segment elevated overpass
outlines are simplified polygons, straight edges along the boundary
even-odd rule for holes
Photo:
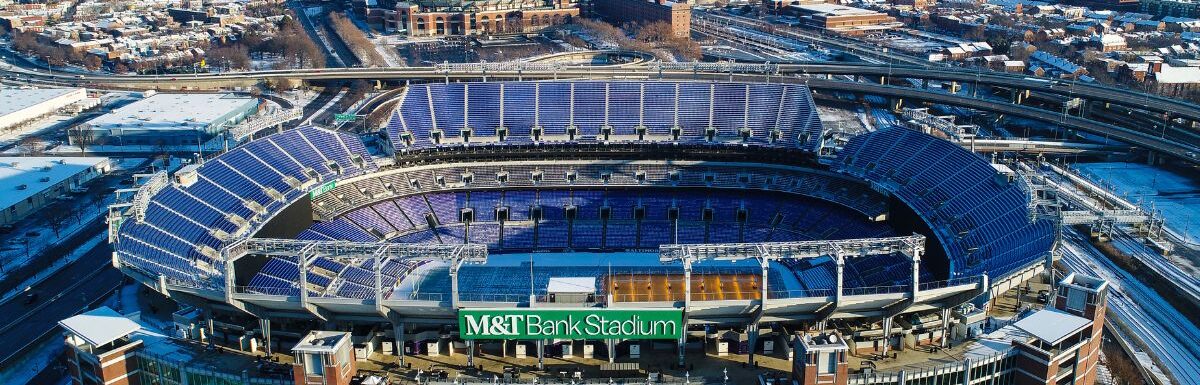
[[[253,85],[265,80],[292,80],[327,81],[365,79],[382,80],[472,80],[484,78],[513,79],[519,78],[531,80],[588,77],[606,78],[659,76],[673,78],[704,72],[724,72],[719,63],[667,63],[645,62],[636,65],[612,66],[574,66],[544,63],[527,63],[527,70],[514,63],[490,63],[454,66],[452,71],[443,66],[421,67],[306,69],[184,75],[114,75],[100,76],[19,72],[37,79],[123,88],[149,87],[174,88],[224,88]],[[731,74],[737,72],[767,76],[802,75],[839,75],[948,81],[1051,93],[1106,103],[1112,103],[1162,114],[1165,118],[1178,118],[1200,122],[1200,105],[1172,98],[1097,84],[1031,77],[1014,74],[945,67],[893,66],[875,64],[816,63],[812,64],[739,64],[727,65]]]
[[[337,81],[352,79],[365,79],[426,82],[431,81],[532,80],[595,78],[723,80],[805,83],[818,92],[848,92],[922,101],[965,107],[1036,120],[1096,134],[1200,164],[1200,148],[1197,143],[1179,142],[1132,129],[1017,104],[979,99],[913,88],[800,75],[842,75],[917,78],[957,81],[976,81],[1003,87],[1036,88],[1041,91],[1058,92],[1105,102],[1120,102],[1161,113],[1200,121],[1200,106],[1159,96],[1133,93],[1110,87],[1069,83],[995,73],[971,72],[960,70],[868,65],[818,64],[793,65],[698,63],[648,63],[644,65],[620,67],[571,66],[537,63],[481,63],[477,64],[457,64],[429,67],[309,69],[207,74],[188,76],[100,76],[35,74],[34,79],[73,82],[95,87],[186,89],[190,87],[225,87],[248,86],[267,80]]]

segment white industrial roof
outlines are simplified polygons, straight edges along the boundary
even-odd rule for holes
[[[97,166],[108,161],[108,158],[98,157],[0,157],[0,209],[5,209],[32,196],[41,192],[45,189],[84,171],[88,168]],[[23,184],[25,189],[19,189]]]
[[[70,333],[79,337],[93,346],[102,346],[128,335],[140,329],[140,325],[133,321],[121,315],[107,306],[103,306],[88,312],[59,321],[59,325]]]
[[[54,98],[73,92],[77,92],[80,88],[57,88],[35,89],[6,89],[0,89],[0,116],[7,115],[30,107]]]
[[[1053,310],[1041,310],[1016,322],[1014,326],[1050,344],[1056,344],[1065,338],[1088,326],[1092,321],[1081,317]]]
[[[255,102],[255,98],[230,94],[206,94],[202,93],[184,94],[164,94],[160,93],[129,104],[88,122],[91,127],[99,129],[184,130],[196,130],[205,128],[214,123],[224,123],[216,121],[227,114]]]
[[[550,277],[547,289],[547,293],[594,293],[596,290],[596,277]]]

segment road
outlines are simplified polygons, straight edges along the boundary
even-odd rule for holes
[[[0,353],[0,366],[19,356],[35,344],[58,330],[57,322],[85,310],[88,306],[105,297],[121,284],[123,276],[119,271],[111,266],[111,247],[102,241],[78,260],[33,287],[40,299],[31,304],[25,304],[24,298],[20,297],[0,305],[0,313],[5,315],[0,323],[0,345],[5,347]]]
[[[441,79],[472,80],[489,77],[496,79],[523,77],[529,79],[585,78],[676,79],[747,81],[783,81],[803,83],[815,89],[861,93],[926,101],[990,111],[1044,122],[1091,133],[1150,149],[1194,163],[1200,163],[1200,147],[1193,143],[1182,143],[1143,131],[1145,127],[1128,128],[1032,107],[948,94],[916,88],[824,79],[812,77],[785,76],[759,73],[722,73],[710,70],[688,70],[684,69],[656,70],[652,66],[606,67],[564,67],[560,70],[549,71],[495,70],[451,70],[429,67],[262,71],[251,73],[206,75],[210,79],[253,79],[255,75],[263,78],[292,77],[314,80],[375,79]],[[949,72],[926,73],[924,69],[884,68],[844,65],[777,66],[778,72],[799,75],[795,72],[802,67],[804,72],[849,75],[890,73],[898,77],[944,76],[939,74],[954,74]],[[1045,87],[1041,90],[1062,88],[1049,81],[1035,79],[1026,81]],[[1200,119],[1200,107],[1186,102],[1176,101],[1196,108],[1196,117]],[[1021,81],[1006,79],[1010,86]],[[142,80],[154,78],[145,76],[132,78]],[[1130,96],[1125,92],[1119,92],[1122,97]],[[699,63],[703,65],[716,65],[713,63]]]
[[[1089,244],[1086,238],[1073,229],[1064,229],[1062,246],[1063,254],[1062,263],[1072,271],[1099,277],[1108,280],[1110,284],[1108,304],[1110,313],[1131,329],[1180,385],[1200,385],[1200,330],[1155,292],[1141,283],[1134,277],[1114,264],[1098,250]]]

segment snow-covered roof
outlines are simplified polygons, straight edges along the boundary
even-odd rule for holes
[[[80,88],[45,88],[43,89],[0,89],[0,117],[19,111],[52,99],[67,95],[73,92],[79,93],[78,97],[79,101],[86,97],[86,93]]]
[[[596,277],[550,277],[547,289],[547,293],[593,293],[596,289]]]
[[[133,321],[121,315],[107,306],[103,306],[84,313],[59,321],[59,325],[71,334],[76,336],[93,346],[102,346],[128,335],[140,329],[140,325]]]
[[[88,122],[91,127],[98,129],[182,130],[203,130],[211,125],[225,123],[221,119],[236,110],[251,108],[256,102],[255,98],[230,94],[196,94],[157,94],[122,107]]]
[[[1077,316],[1053,310],[1040,310],[1016,322],[1014,326],[1049,344],[1056,344],[1068,337],[1078,332],[1091,324],[1090,320]]]
[[[95,167],[102,168],[107,166],[108,158],[100,157],[75,157],[0,157],[0,209],[6,209],[65,180],[90,168]]]
[[[1155,74],[1155,80],[1159,83],[1168,84],[1191,83],[1200,83],[1200,67],[1179,67],[1163,64],[1159,72]]]

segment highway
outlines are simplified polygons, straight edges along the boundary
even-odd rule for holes
[[[1200,147],[1195,143],[1182,143],[1141,131],[1027,106],[959,96],[915,88],[807,77],[773,75],[769,73],[714,72],[710,68],[715,63],[699,63],[706,66],[703,70],[655,69],[646,66],[610,67],[560,66],[561,70],[547,71],[526,71],[519,68],[477,66],[478,70],[462,70],[472,65],[455,66],[453,70],[436,67],[313,69],[210,74],[184,78],[187,80],[303,78],[310,80],[380,79],[426,80],[476,80],[484,78],[564,79],[568,78],[677,79],[765,81],[783,81],[806,84],[815,90],[852,92],[913,99],[990,111],[1060,125],[1070,129],[1081,130],[1161,152],[1194,163],[1200,163]],[[779,66],[779,73],[794,73],[800,69],[809,74],[816,73],[851,75],[890,73],[894,76],[949,76],[954,73],[937,70],[911,69],[906,72],[890,67],[821,64],[817,65]],[[95,81],[162,81],[173,78],[158,76],[104,76],[90,78]],[[1025,80],[1046,86],[1054,84],[1044,80]],[[1196,116],[1200,118],[1200,107],[1180,101],[1174,101],[1196,108]],[[44,78],[48,74],[37,74]]]
[[[1065,116],[1059,113],[1026,106],[964,97],[904,87],[877,85],[877,84],[808,78],[801,81],[817,92],[824,91],[859,92],[883,96],[916,99],[936,103],[960,106],[1057,124],[1067,128],[1089,132],[1128,143],[1165,152],[1194,163],[1200,163],[1195,154],[1200,153],[1200,148],[1193,144],[1180,143],[1131,129],[1072,116]]]
[[[1180,385],[1200,385],[1200,332],[1192,323],[1151,289],[1142,284],[1134,277],[1114,264],[1098,250],[1089,244],[1085,236],[1072,229],[1066,228],[1063,233],[1063,257],[1061,261],[1069,270],[1106,279],[1110,282],[1108,305],[1110,318],[1114,316],[1137,336]]]
[[[689,70],[655,71],[655,63],[618,67],[560,66],[555,70],[460,71],[454,72],[437,67],[346,68],[278,70],[167,76],[163,75],[113,75],[99,76],[14,72],[41,80],[57,80],[62,82],[121,87],[178,86],[182,83],[213,82],[239,82],[284,79],[331,81],[363,79],[398,80],[454,79],[473,80],[486,77],[502,79],[512,78],[547,79],[582,77],[604,78],[656,76],[662,74],[675,78],[690,76],[697,72]],[[1200,106],[1182,100],[1096,84],[1039,78],[1003,73],[956,68],[933,68],[871,64],[833,63],[813,64],[784,64],[768,66],[774,75],[838,75],[922,79],[976,83],[999,87],[1033,90],[1108,103],[1114,103],[1189,120],[1200,121]]]
[[[6,347],[0,354],[0,366],[21,355],[29,348],[58,330],[57,322],[85,310],[88,306],[105,297],[116,289],[124,279],[119,271],[111,266],[111,247],[105,242],[101,242],[78,260],[33,287],[39,295],[39,299],[31,304],[25,304],[24,297],[18,297],[8,302],[0,304],[0,314],[6,315],[0,323],[0,346]]]

